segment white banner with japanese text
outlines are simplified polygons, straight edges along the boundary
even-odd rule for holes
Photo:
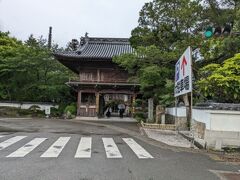
[[[176,97],[187,93],[192,92],[192,56],[191,47],[189,46],[185,51],[181,57],[178,61],[175,66],[175,85],[174,96]]]

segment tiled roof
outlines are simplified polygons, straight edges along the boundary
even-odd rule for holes
[[[82,59],[96,59],[94,60],[101,59],[111,59],[115,56],[128,53],[132,53],[133,52],[133,48],[131,46],[129,42],[129,39],[125,38],[100,38],[88,37],[86,36],[85,38],[81,38],[81,40],[80,44],[81,44],[76,51],[66,52],[60,52],[54,53],[55,57],[64,57]]]

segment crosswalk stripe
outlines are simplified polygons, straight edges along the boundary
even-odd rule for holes
[[[26,144],[22,147],[17,150],[6,157],[23,157],[25,156],[32,151],[43,142],[48,138],[36,138],[34,139],[28,143]]]
[[[50,148],[41,155],[41,157],[58,157],[61,152],[70,139],[70,137],[60,137]]]
[[[17,142],[27,137],[28,136],[16,136],[14,137],[13,137],[5,141],[0,143],[0,150],[4,149]]]
[[[91,153],[92,139],[91,137],[82,137],[79,143],[77,151],[76,150],[75,158],[89,158],[91,157]]]
[[[131,138],[122,138],[125,142],[132,150],[137,156],[140,159],[144,159],[153,158],[147,151],[136,142]]]
[[[122,158],[122,156],[118,148],[113,139],[114,138],[102,138],[102,139],[106,153],[107,158]]]

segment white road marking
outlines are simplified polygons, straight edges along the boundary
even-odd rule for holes
[[[14,137],[13,137],[5,141],[0,143],[0,150],[4,149],[17,142],[27,137],[28,136],[16,136]]]
[[[23,157],[25,156],[32,151],[43,142],[48,138],[36,138],[34,139],[28,143],[26,144],[22,147],[17,150],[6,157]]]
[[[1,138],[5,136],[0,136],[0,138]]]
[[[113,139],[114,138],[102,138],[102,139],[106,153],[107,158],[122,158],[122,156],[118,148]]]
[[[48,150],[41,155],[41,157],[58,157],[61,152],[70,139],[70,137],[60,137]]]
[[[137,156],[140,159],[144,159],[153,158],[147,151],[136,142],[131,138],[122,138],[125,142],[132,150]]]
[[[92,139],[91,137],[82,137],[79,143],[77,151],[76,150],[75,158],[89,158],[91,157],[91,153]]]

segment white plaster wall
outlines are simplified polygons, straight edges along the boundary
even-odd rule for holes
[[[192,119],[199,122],[205,123],[206,127],[206,129],[211,129],[211,125],[210,114],[209,112],[205,110],[193,109]]]
[[[177,111],[175,107],[172,108],[166,108],[166,114],[167,114],[179,117],[186,117],[186,107],[177,107]]]
[[[212,147],[213,149],[216,145],[216,142],[220,139],[222,142],[222,146],[240,146],[240,111],[213,110],[193,109],[193,120],[204,123],[206,126],[204,140],[203,140],[207,145],[207,147]],[[186,117],[186,113],[184,115],[183,111],[185,110],[185,113],[187,109],[180,107],[181,108],[177,107],[178,111],[177,117],[181,116]],[[166,111],[167,114],[175,115],[175,108],[167,108]],[[195,140],[199,141],[199,138],[195,139]]]
[[[0,107],[13,107],[20,108],[21,105],[18,103],[0,103]]]
[[[23,104],[19,103],[1,103],[0,101],[0,107],[14,107],[24,109],[28,109],[32,106],[35,105],[39,106],[40,110],[43,110],[48,109],[52,107],[58,108],[58,105],[54,106],[50,104],[46,104],[30,103],[21,103]]]
[[[22,104],[21,107],[21,109],[29,109],[31,106],[36,105],[41,109],[39,110],[45,110],[47,108],[55,107],[53,105],[49,105],[39,104]]]
[[[240,132],[240,112],[226,112],[227,111],[223,112],[215,113],[217,112],[211,112],[211,129],[209,130],[222,131],[227,131],[236,132]]]
[[[240,132],[240,112],[238,111],[215,110],[209,110],[193,109],[193,113],[192,115],[193,120],[200,122],[205,123],[207,131],[208,130],[221,131],[225,131]],[[184,107],[177,107],[177,117],[186,117],[186,108]],[[175,116],[175,108],[166,108],[166,114],[169,114]]]

